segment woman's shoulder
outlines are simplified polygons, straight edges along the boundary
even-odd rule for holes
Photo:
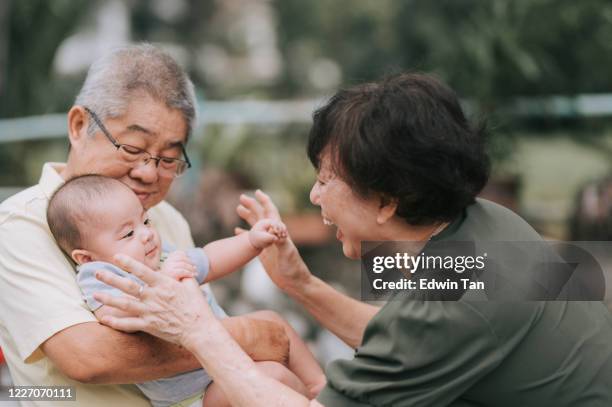
[[[539,241],[543,239],[529,223],[520,216],[511,210],[501,205],[485,199],[477,198],[475,202],[466,208],[464,220],[454,234],[455,235],[447,237],[452,240],[491,241]]]

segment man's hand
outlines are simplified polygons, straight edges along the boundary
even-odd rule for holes
[[[179,281],[185,278],[191,278],[196,276],[196,268],[184,251],[174,251],[167,256],[162,265],[160,271],[178,281]]]

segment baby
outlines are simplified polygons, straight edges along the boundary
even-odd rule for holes
[[[105,269],[143,285],[142,281],[113,264],[113,256],[120,253],[125,254],[153,269],[178,279],[194,277],[201,284],[218,279],[236,270],[258,255],[263,248],[285,239],[287,235],[285,226],[280,222],[264,219],[256,223],[248,233],[212,242],[201,248],[194,248],[184,251],[176,251],[163,242],[134,192],[118,180],[98,175],[84,175],[69,180],[56,191],[50,200],[47,212],[47,219],[51,232],[61,248],[77,265],[77,281],[82,291],[87,305],[99,320],[106,314],[120,315],[120,310],[99,303],[93,297],[93,292],[105,292],[115,295],[123,295],[120,291],[101,282],[95,278],[95,271]],[[325,383],[324,374],[311,353],[295,331],[281,318],[268,312],[263,315],[257,313],[232,318],[239,323],[246,319],[258,318],[270,319],[282,325],[290,341],[289,360],[289,370],[279,363],[271,362],[258,362],[258,368],[278,380],[310,397],[315,397]],[[228,405],[225,395],[212,381],[203,369],[153,381],[136,384],[155,406],[189,405],[222,406]],[[216,302],[207,297],[213,311],[218,318],[227,318],[226,314]]]

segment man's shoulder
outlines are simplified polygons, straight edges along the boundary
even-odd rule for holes
[[[9,197],[0,204],[0,226],[3,226],[10,222],[11,219],[20,218],[29,218],[30,220],[45,221],[46,215],[46,210],[48,203],[48,199],[42,190],[39,185],[34,185]]]
[[[54,239],[49,230],[46,217],[46,212],[48,204],[48,198],[38,185],[26,189],[10,197],[0,204],[0,240],[2,244],[0,248],[1,255],[11,255],[23,259],[33,255],[39,257],[43,256],[63,259],[63,255],[57,246]],[[0,262],[5,262],[6,258]]]
[[[181,213],[166,201],[163,201],[150,209],[148,212],[162,239],[178,249],[186,249],[193,246],[190,227]]]
[[[149,212],[158,216],[166,218],[177,218],[184,219],[180,212],[169,203],[166,201],[162,201],[156,205],[149,210]]]
[[[187,222],[183,216],[179,211],[166,201],[162,201],[153,207],[148,210],[148,212],[155,224],[159,227],[167,226],[171,224],[174,229],[178,227],[182,229],[185,228],[189,229]]]

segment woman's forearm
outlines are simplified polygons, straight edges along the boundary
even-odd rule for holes
[[[254,363],[232,339],[226,330],[215,320],[211,320],[201,323],[202,327],[195,332],[191,339],[185,342],[184,346],[193,353],[213,379],[222,389],[232,406],[245,407],[275,407],[286,406],[297,407],[316,406],[320,405],[316,401],[311,403],[307,398],[279,382],[263,374],[256,368]]]
[[[296,248],[291,241],[287,241],[275,247],[264,250],[259,257],[267,272],[277,286],[298,302],[326,328],[336,335],[348,345],[353,348],[357,348],[361,343],[366,326],[378,311],[378,307],[361,302],[343,294],[313,275],[304,262]]]
[[[308,273],[307,278],[298,284],[285,287],[285,291],[298,302],[326,328],[337,336],[348,345],[353,348],[357,348],[361,343],[366,326],[380,308],[354,299],[338,291],[312,274]]]

